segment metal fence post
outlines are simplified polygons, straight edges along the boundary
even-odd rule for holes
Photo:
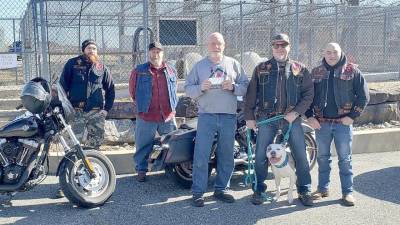
[[[29,57],[26,51],[26,43],[28,39],[27,34],[28,33],[27,29],[28,25],[27,25],[29,18],[26,16],[25,15],[23,19],[21,22],[22,27],[20,28],[21,30],[21,36],[22,46],[23,64],[24,64],[23,68],[24,72],[23,71],[24,77],[23,75],[24,82],[28,81],[28,80],[30,76],[30,54]]]
[[[40,75],[41,73],[40,56],[38,55],[38,51],[39,47],[38,44],[39,40],[38,27],[37,9],[36,2],[34,1],[32,1],[32,12],[33,26],[34,44],[34,48],[35,54],[34,52],[35,58],[35,73],[36,77]]]
[[[16,33],[15,23],[15,19],[11,20],[13,21],[13,51],[16,55],[17,54],[16,37],[15,33]],[[16,80],[16,84],[18,84],[18,67],[16,67],[15,70]],[[18,55],[17,58],[18,60]]]
[[[335,42],[338,43],[338,6],[339,5],[335,4]]]
[[[51,82],[51,78],[49,68],[47,39],[47,24],[45,19],[44,0],[41,0],[40,3],[40,16],[41,36],[41,40],[42,68],[42,74],[43,78],[50,82]]]
[[[144,31],[143,35],[144,39],[144,60],[147,60],[148,58],[148,50],[147,46],[149,45],[148,26],[149,15],[148,14],[148,0],[143,0],[143,23]]]
[[[101,36],[102,48],[104,53],[102,55],[102,60],[104,64],[105,62],[105,54],[104,54],[106,51],[106,49],[104,37],[104,26],[101,26]]]
[[[297,61],[299,57],[299,0],[296,0],[296,7],[294,31],[295,35],[294,36],[294,57]]]
[[[241,30],[240,35],[240,64],[243,65],[243,55],[244,49],[243,38],[244,34],[243,23],[243,3],[244,2],[240,1],[240,32]]]

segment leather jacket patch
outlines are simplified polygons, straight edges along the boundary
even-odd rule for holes
[[[350,63],[343,66],[341,76],[340,74],[340,79],[343,80],[352,80],[354,78],[356,69],[356,65],[355,65],[351,63]]]
[[[291,65],[292,74],[295,76],[298,76],[300,73],[302,69],[302,65],[296,62],[293,62]]]
[[[73,68],[79,70],[86,70],[86,66],[84,65],[73,65]]]
[[[271,63],[264,63],[260,64],[260,65],[258,69],[258,74],[259,78],[261,76],[265,76],[270,74],[272,67]]]
[[[351,110],[353,105],[351,102],[348,102],[343,105],[342,106],[338,111],[338,114],[341,115],[345,114],[350,113]]]
[[[93,63],[92,69],[95,75],[99,77],[103,75],[104,71],[104,68],[103,64],[99,63],[95,63],[94,65]]]
[[[328,70],[324,67],[326,66],[321,65],[321,66],[314,68],[311,73],[312,78],[313,82],[320,82],[321,80],[326,78],[328,73]]]

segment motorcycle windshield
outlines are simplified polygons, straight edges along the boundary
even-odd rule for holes
[[[62,105],[63,109],[64,115],[66,122],[72,121],[74,116],[75,111],[71,103],[68,99],[64,89],[58,81],[57,83],[57,90],[58,98]]]

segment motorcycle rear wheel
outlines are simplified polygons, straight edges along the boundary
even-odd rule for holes
[[[304,132],[304,136],[306,147],[306,154],[309,165],[310,171],[315,167],[317,160],[317,150],[318,152],[317,145],[315,140],[315,136],[313,132],[306,132],[305,134]],[[281,143],[283,139],[283,135],[281,134],[274,139],[274,143]]]
[[[312,133],[305,133],[304,137],[305,137],[306,148],[306,152],[310,170],[311,170],[315,167],[317,160],[317,145],[314,137]]]
[[[189,162],[184,162],[175,164],[171,166],[166,167],[166,172],[174,177],[174,178],[181,187],[185,189],[190,189],[192,185],[193,182],[192,177],[192,165],[193,167],[192,161],[187,161]],[[208,177],[210,177],[212,172],[213,167],[211,163],[209,165],[208,173]]]
[[[65,167],[60,173],[60,177],[59,179],[61,188],[69,201],[81,207],[88,208],[100,206],[104,204],[111,196],[115,190],[116,182],[116,173],[111,161],[104,155],[98,151],[92,150],[86,150],[84,153],[93,166],[95,171],[96,177],[91,179],[83,164],[83,162],[75,156],[71,157],[66,163]]]

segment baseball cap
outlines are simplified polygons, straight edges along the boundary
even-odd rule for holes
[[[278,34],[274,36],[273,36],[271,40],[272,44],[276,42],[285,42],[289,44],[290,44],[289,36],[288,35],[283,33],[280,33]]]
[[[160,42],[153,42],[149,44],[148,49],[151,50],[153,48],[157,48],[161,50],[163,50],[163,47]]]

